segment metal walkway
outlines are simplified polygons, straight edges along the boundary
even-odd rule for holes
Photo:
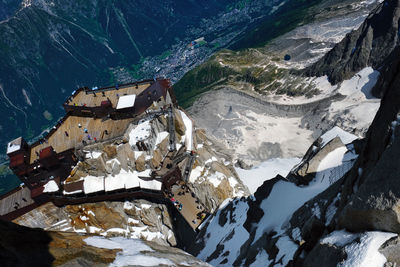
[[[188,182],[189,178],[194,162],[195,158],[196,158],[196,154],[192,153],[189,153],[191,154],[187,154],[189,155],[189,159],[185,167],[185,169],[183,177],[185,182]]]

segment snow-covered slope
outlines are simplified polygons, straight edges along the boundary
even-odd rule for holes
[[[314,151],[313,157],[306,157],[302,160],[310,162],[313,158],[319,161],[318,167],[314,178],[308,184],[299,186],[278,176],[270,180],[266,180],[251,197],[238,199],[227,200],[206,224],[200,233],[195,244],[189,250],[200,259],[206,261],[215,266],[344,266],[382,266],[388,261],[397,262],[395,254],[398,253],[398,234],[378,231],[351,233],[344,230],[336,230],[331,225],[336,223],[335,215],[338,211],[338,205],[348,172],[358,156],[354,147],[360,142],[357,137],[336,127],[320,137],[316,142],[319,146],[314,145],[309,149]]]
[[[200,259],[219,266],[256,266],[273,264],[277,266],[286,266],[293,258],[300,245],[300,229],[291,227],[290,221],[294,213],[307,202],[314,198],[342,178],[354,162],[357,157],[351,149],[353,147],[342,144],[338,147],[332,147],[330,152],[320,159],[315,177],[306,185],[299,186],[294,183],[279,177],[266,179],[263,185],[251,197],[231,200],[223,204],[215,215],[207,223],[202,230],[195,245],[192,249]],[[358,138],[336,127],[321,137],[322,142],[320,152],[338,137],[346,144]],[[320,207],[317,205],[312,208],[313,216],[322,217]],[[256,168],[247,172],[256,174],[260,169]],[[264,170],[268,170],[268,162],[260,166],[267,166]],[[300,161],[295,159],[295,163]],[[276,165],[270,162],[272,166]]]

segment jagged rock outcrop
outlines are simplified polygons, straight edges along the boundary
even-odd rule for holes
[[[318,167],[321,162],[321,160],[325,157],[331,152],[337,148],[345,146],[339,137],[336,137],[330,141],[327,145],[322,146],[320,138],[316,140],[310,148],[306,153],[301,163],[293,169],[288,177],[289,180],[294,182],[299,185],[300,184],[308,184],[314,178],[317,171]]]
[[[393,51],[400,42],[399,37],[400,0],[386,0],[378,6],[358,29],[350,33],[319,61],[305,70],[305,74],[312,76],[319,76],[328,75],[330,83],[336,84],[351,77],[356,73],[365,67],[371,66],[375,69],[380,69],[385,60]]]

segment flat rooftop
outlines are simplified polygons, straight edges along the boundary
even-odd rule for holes
[[[138,95],[146,89],[151,85],[150,80],[149,82],[138,84],[136,88],[136,84],[130,85],[124,85],[118,86],[118,90],[116,87],[111,87],[102,89],[98,89],[90,91],[81,90],[73,96],[68,100],[66,102],[67,105],[75,106],[79,106],[96,107],[101,106],[101,102],[104,101],[110,100],[113,108],[116,108],[118,103],[119,97],[126,95],[134,95],[132,94]]]
[[[103,141],[121,136],[124,134],[129,124],[134,120],[133,118],[118,120],[109,119],[105,120],[98,118],[72,116],[68,116],[55,132],[49,136],[47,140],[41,144],[38,144],[31,147],[30,164],[31,164],[37,159],[39,159],[40,150],[49,146],[52,146],[54,150],[58,153],[83,145],[82,140],[83,140],[89,144],[94,142],[94,137],[98,141]]]

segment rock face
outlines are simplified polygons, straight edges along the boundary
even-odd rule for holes
[[[400,163],[398,155],[400,155],[400,145],[399,141],[400,131],[398,126],[400,122],[400,91],[398,85],[400,81],[400,59],[396,58],[383,58],[385,65],[381,68],[386,71],[390,70],[390,74],[383,76],[385,80],[379,83],[376,88],[378,92],[384,92],[380,108],[373,121],[368,131],[359,157],[351,170],[342,180],[309,203],[308,208],[317,203],[331,202],[330,206],[321,206],[321,211],[325,210],[326,217],[331,219],[325,223],[324,234],[335,229],[344,228],[352,232],[375,231],[386,231],[400,234],[400,214],[399,210],[400,190],[398,179],[400,175]],[[385,1],[378,10],[378,18],[385,8],[391,5],[397,5],[391,10],[396,12],[380,19],[382,23],[389,20],[398,21],[398,1]],[[381,251],[387,258],[389,262],[387,266],[392,266],[390,262],[398,262],[393,252],[396,248],[397,241],[392,241],[382,246]],[[324,249],[318,244],[306,258],[306,264],[312,257],[315,249]],[[300,215],[302,209],[307,210],[303,206],[292,218],[292,220]],[[399,45],[392,50],[392,55],[398,53]],[[371,15],[370,21],[378,20]],[[310,215],[304,214],[304,220]],[[386,36],[384,30],[382,37]]]
[[[350,33],[318,62],[305,70],[306,74],[312,76],[319,76],[328,75],[330,82],[336,84],[351,77],[366,66],[371,66],[375,69],[380,69],[383,62],[393,51],[395,47],[399,44],[399,30],[400,4],[400,0],[386,0],[378,6],[357,30]]]
[[[79,205],[69,205],[59,208],[50,203],[44,205],[14,220],[14,222],[20,225],[54,231],[75,232],[101,235],[107,237],[120,236],[132,238],[137,238],[154,242],[162,245],[173,246],[177,246],[177,241],[175,237],[172,218],[170,216],[166,205],[157,204],[144,200],[133,200],[122,202],[108,202],[90,203]]]
[[[400,257],[399,253],[400,249],[400,238],[398,237],[394,237],[387,241],[380,247],[379,252],[383,254],[386,257],[387,261],[385,267],[394,266],[400,264]]]
[[[343,227],[353,230],[359,231],[365,229],[373,229],[389,231],[400,233],[400,226],[398,205],[400,197],[400,188],[397,181],[400,174],[399,161],[400,146],[398,125],[399,119],[400,104],[398,100],[400,96],[400,91],[397,85],[400,81],[400,73],[398,72],[394,78],[387,83],[391,84],[382,100],[381,107],[376,116],[367,134],[366,146],[355,167],[346,182],[347,189],[342,198],[341,205],[343,212],[339,219],[339,224]],[[398,61],[392,68],[399,70],[400,65]]]
[[[311,252],[309,254],[306,260],[304,261],[303,266],[318,266],[335,267],[346,258],[346,254],[343,248],[338,247],[328,244],[320,244],[316,246],[315,246]]]
[[[112,263],[122,266],[160,266],[160,264],[181,266],[187,264],[193,266],[209,266],[209,265],[178,249],[164,246],[155,243],[123,238],[108,238],[79,235],[75,233],[55,232],[47,232],[40,229],[33,229],[6,222],[0,221],[0,232],[1,236],[0,243],[1,248],[0,255],[0,260],[3,266],[108,266]]]
[[[293,181],[297,184],[307,184],[314,178],[317,171],[318,167],[321,162],[321,160],[325,157],[331,152],[337,148],[345,146],[339,137],[336,137],[323,147],[318,140],[314,143],[307,152],[301,163],[292,170],[288,178],[289,180]]]

